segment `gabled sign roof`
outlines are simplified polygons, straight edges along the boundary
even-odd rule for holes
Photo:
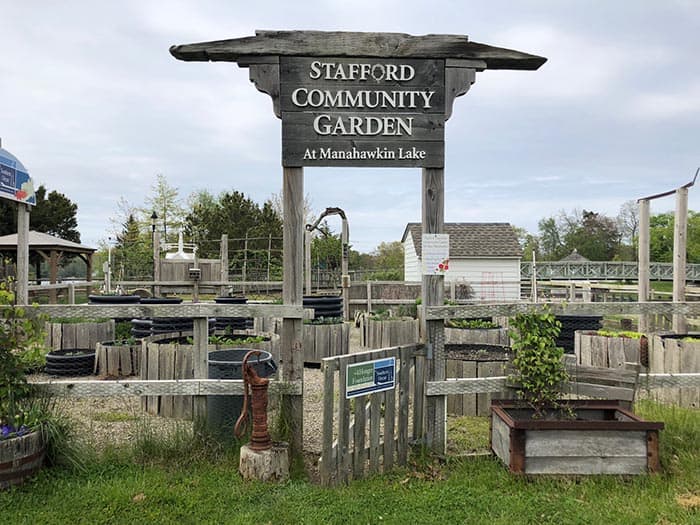
[[[433,34],[418,36],[400,33],[389,33],[257,30],[255,36],[215,41],[171,46],[170,52],[175,58],[186,61],[222,61],[255,63],[254,57],[282,56],[355,57],[382,58],[437,58],[482,61],[488,69],[535,70],[546,62],[546,58],[517,51],[469,41],[467,35],[437,35]]]

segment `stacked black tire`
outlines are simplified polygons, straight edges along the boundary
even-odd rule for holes
[[[216,321],[215,327],[217,331],[226,331],[230,332],[236,330],[252,330],[254,327],[254,318],[234,317],[218,317]],[[223,296],[215,298],[215,302],[219,304],[247,304],[247,297],[243,296],[234,296],[230,297],[226,296]]]
[[[321,317],[328,318],[343,318],[343,302],[341,296],[303,296],[303,308],[313,308],[315,316],[317,319]]]
[[[570,316],[563,315],[555,317],[562,323],[561,330],[556,342],[557,346],[563,347],[565,353],[574,354],[574,334],[576,330],[585,330],[596,331],[602,328],[602,316]]]
[[[95,351],[90,349],[64,349],[50,351],[46,357],[46,362],[45,373],[50,375],[63,376],[78,376],[89,375],[93,373],[95,365]]]
[[[184,318],[159,317],[151,319],[131,319],[132,326],[131,333],[135,338],[142,338],[160,334],[188,331],[193,331],[194,322],[193,318]],[[154,297],[141,299],[141,304],[178,304],[182,303],[182,298]],[[213,333],[215,329],[216,319],[209,319],[209,334]]]
[[[88,295],[89,304],[116,304],[120,305],[137,304],[141,301],[141,297],[137,295]],[[115,318],[115,323],[131,320],[128,318]]]

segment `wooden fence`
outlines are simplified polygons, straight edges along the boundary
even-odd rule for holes
[[[395,465],[406,465],[410,443],[422,434],[423,390],[425,372],[422,346],[414,344],[364,352],[343,356],[323,359],[322,368],[324,384],[323,431],[322,455],[319,463],[322,483],[326,485],[343,483],[379,472],[387,472]],[[347,365],[392,357],[396,360],[396,388],[385,391],[347,399]]]

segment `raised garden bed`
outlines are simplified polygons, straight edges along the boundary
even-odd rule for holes
[[[660,422],[646,422],[614,401],[569,401],[575,417],[571,419],[562,419],[555,416],[538,419],[532,419],[532,409],[524,408],[519,401],[504,400],[492,402],[491,448],[512,473],[525,474],[556,474],[577,475],[600,474],[633,475],[659,471],[659,431],[665,426]]]
[[[650,341],[649,356],[649,373],[700,373],[700,333],[678,334],[665,334],[659,333],[652,336]],[[689,408],[700,408],[700,387],[690,388],[668,388],[652,390],[649,395],[658,401],[677,405]]]
[[[496,377],[506,375],[506,366],[510,357],[509,347],[501,345],[477,344],[445,344],[445,356],[446,378],[471,378]],[[506,393],[480,393],[478,394],[453,394],[447,396],[447,411],[449,415],[464,416],[489,416],[492,397],[504,397]]]
[[[95,364],[95,350],[87,349],[72,348],[50,351],[46,357],[46,362],[45,373],[49,375],[64,376],[75,376],[90,375],[94,372]]]
[[[451,319],[446,321],[445,326],[445,344],[483,344],[502,345],[507,346],[509,343],[508,329],[497,325],[490,320],[478,319]]]
[[[139,359],[141,351],[141,342],[128,340],[126,341],[110,341],[98,343],[96,346],[94,371],[97,376],[114,378],[138,375],[139,371]]]
[[[575,332],[575,341],[574,352],[576,356],[577,363],[581,365],[608,368],[622,368],[626,363],[637,363],[648,366],[648,344],[646,336],[635,332],[618,332],[579,330]]]
[[[389,318],[375,318],[369,315],[362,315],[359,320],[361,332],[361,345],[369,349],[374,349],[383,348],[405,344],[413,344],[420,341],[419,330],[420,323],[417,319],[403,317]]]
[[[49,349],[54,350],[77,348],[88,348],[94,350],[98,342],[112,340],[115,336],[115,321],[110,319],[98,321],[93,321],[77,319],[60,319],[47,322],[46,329],[47,335],[46,344]]]
[[[304,363],[308,365],[320,365],[323,358],[349,354],[349,325],[345,324],[340,317],[326,320],[328,322],[305,322],[303,326],[303,341]]]

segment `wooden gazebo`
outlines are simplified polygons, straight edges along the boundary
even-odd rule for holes
[[[58,267],[61,259],[67,254],[79,257],[86,263],[86,277],[87,281],[91,281],[92,273],[92,257],[96,249],[56,237],[48,234],[35,231],[29,231],[29,252],[38,254],[49,263],[49,279],[51,284],[57,283],[58,274]],[[0,252],[16,252],[18,243],[18,234],[12,234],[0,237]],[[36,275],[37,280],[40,279],[40,269],[37,264]]]

